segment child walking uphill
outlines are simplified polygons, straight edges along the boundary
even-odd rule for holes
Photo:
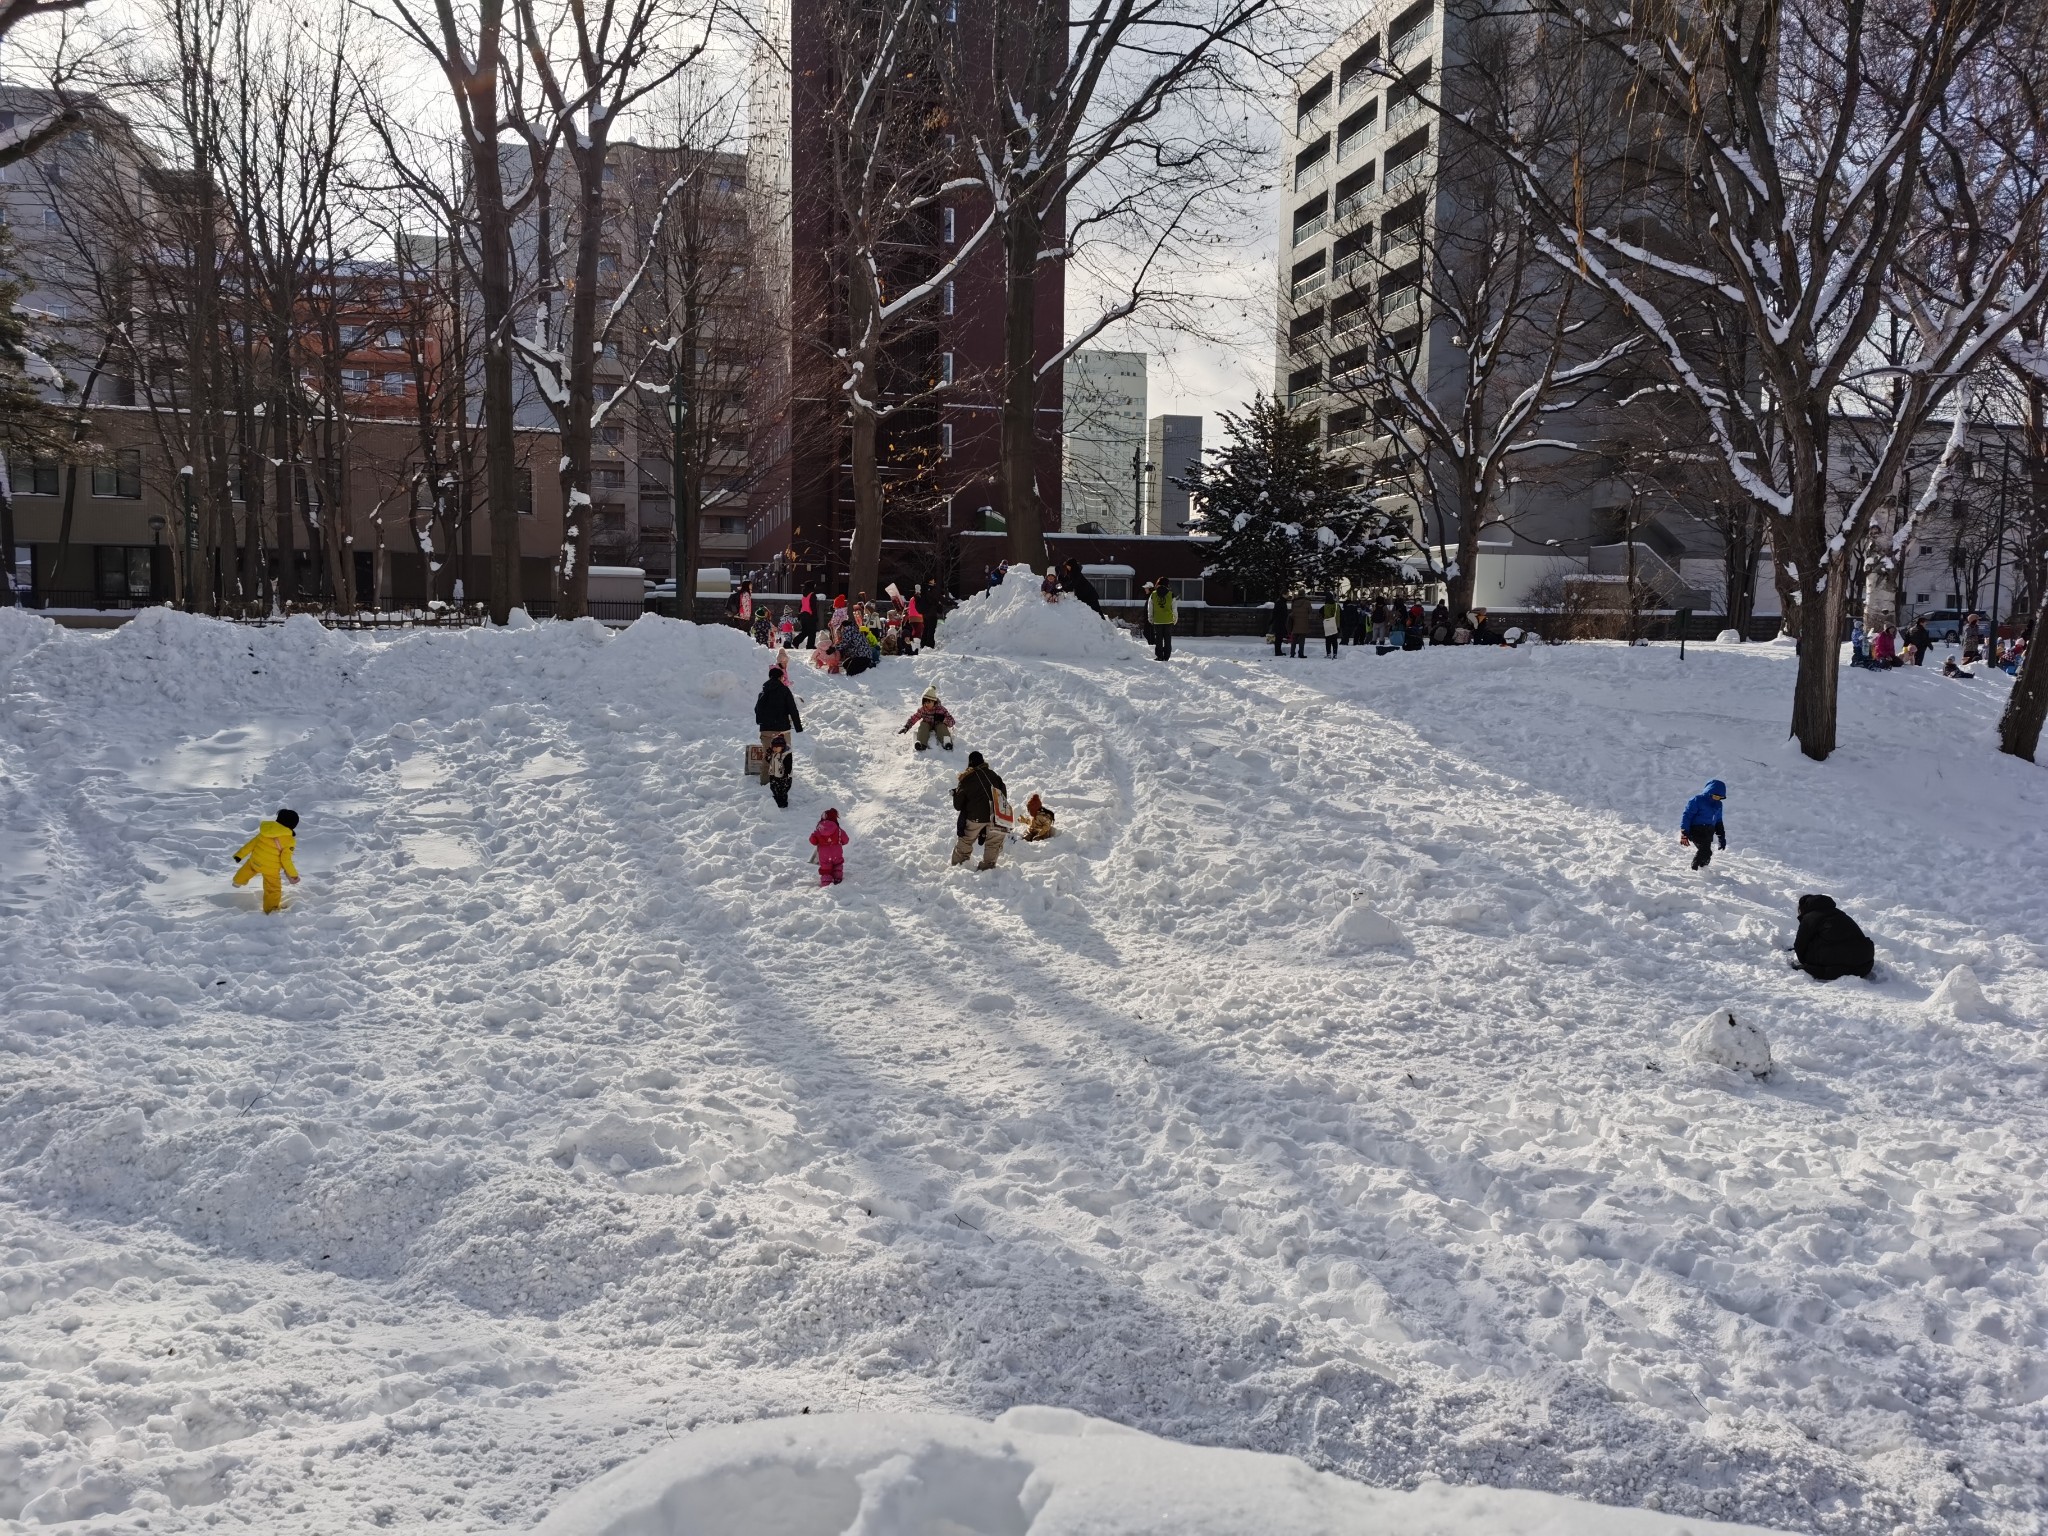
[[[237,889],[259,875],[263,883],[263,910],[267,915],[281,909],[281,875],[295,885],[301,880],[294,863],[295,831],[299,818],[296,812],[281,807],[274,819],[261,822],[256,834],[236,852],[235,858],[244,860],[234,877],[233,884]]]
[[[836,808],[827,808],[809,839],[816,850],[820,886],[835,885],[843,882],[844,849],[849,840],[848,835],[840,825]]]
[[[1720,848],[1725,851],[1727,845],[1722,808],[1727,792],[1725,782],[1716,779],[1708,782],[1702,792],[1688,801],[1681,819],[1680,842],[1695,847],[1695,854],[1691,867],[1697,869],[1706,868],[1711,861],[1713,840],[1718,837]]]

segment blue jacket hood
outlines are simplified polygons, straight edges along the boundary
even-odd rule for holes
[[[1725,799],[1727,795],[1727,788],[1724,782],[1718,779],[1712,779],[1706,784],[1704,792],[1708,796]]]

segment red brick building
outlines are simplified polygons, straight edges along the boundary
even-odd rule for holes
[[[831,148],[827,110],[839,91],[825,0],[788,0],[780,14],[788,72],[766,68],[755,86],[761,126],[750,150],[750,176],[764,225],[769,303],[788,317],[761,378],[766,397],[756,419],[756,462],[773,461],[755,517],[750,558],[757,566],[782,557],[794,583],[835,589],[844,582],[852,530],[853,490],[833,352],[843,342],[847,317],[839,271],[845,224],[825,189]],[[959,534],[1000,525],[1005,512],[998,477],[998,420],[1005,298],[1000,248],[993,240],[983,244],[891,347],[883,381],[884,401],[908,401],[939,379],[953,382],[937,399],[906,406],[886,420],[881,447],[885,509],[882,580],[934,580],[956,566]],[[898,279],[918,281],[943,266],[986,215],[986,200],[962,193],[906,217],[892,254]],[[1062,410],[1060,369],[1052,368],[1040,387],[1037,479],[1047,530],[1060,528]],[[1035,351],[1042,367],[1064,341],[1064,275],[1056,261],[1040,271]],[[961,34],[960,56],[985,58],[994,0],[959,0],[944,12]],[[956,141],[936,103],[930,120],[935,153],[944,154]]]

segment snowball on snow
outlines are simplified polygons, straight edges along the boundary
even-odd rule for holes
[[[1740,631],[1730,628],[1718,632],[1715,638],[1717,643],[1728,644],[1735,644],[1742,643],[1743,637]]]
[[[1688,1053],[1698,1060],[1760,1077],[1767,1075],[1773,1067],[1768,1040],[1761,1028],[1753,1023],[1738,1020],[1725,1008],[1712,1013],[1687,1034],[1683,1043]]]
[[[624,1464],[569,1496],[536,1530],[536,1536],[677,1536],[685,1532],[773,1531],[782,1536],[831,1536],[947,1531],[967,1536],[1237,1536],[1256,1531],[1271,1536],[1383,1536],[1427,1532],[1442,1536],[1673,1536],[1757,1529],[1583,1503],[1553,1494],[1427,1482],[1412,1492],[1355,1484],[1283,1455],[1180,1444],[1060,1407],[1021,1406],[989,1422],[940,1413],[851,1412],[756,1420],[705,1427]]]
[[[1369,903],[1356,901],[1337,917],[1330,927],[1328,937],[1333,947],[1348,948],[1367,948],[1397,946],[1406,943],[1406,935],[1397,924]]]
[[[1926,1006],[1930,1011],[1947,1012],[1959,1021],[1968,1022],[1984,1020],[1995,1016],[1995,1010],[1983,991],[1980,982],[1969,965],[1958,965],[1948,972],[1928,999]]]
[[[1021,564],[1013,565],[1001,587],[972,595],[942,621],[937,638],[940,649],[951,654],[1019,659],[1102,660],[1139,658],[1147,654],[1140,642],[1069,593],[1049,604],[1040,590],[1040,577]]]

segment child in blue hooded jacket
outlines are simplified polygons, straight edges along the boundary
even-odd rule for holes
[[[1722,808],[1727,792],[1725,782],[1717,779],[1708,782],[1702,792],[1689,800],[1682,815],[1679,842],[1695,847],[1692,869],[1706,868],[1711,859],[1713,841],[1718,837],[1719,845],[1724,851],[1727,845]]]

